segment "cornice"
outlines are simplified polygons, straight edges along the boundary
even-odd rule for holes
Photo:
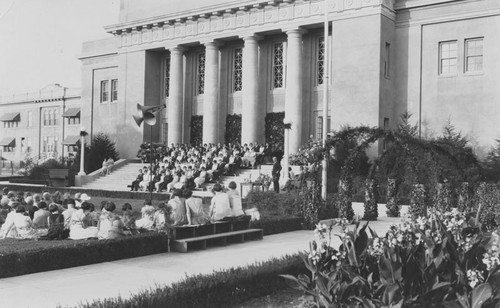
[[[399,10],[412,9],[422,7],[432,6],[456,2],[460,2],[469,1],[467,0],[397,0],[394,6],[394,8],[397,12]]]
[[[167,16],[163,16],[110,26],[105,30],[121,38],[120,48],[128,48],[163,43],[170,44],[174,41],[195,41],[206,40],[207,36],[237,36],[241,31],[258,33],[260,29],[274,28],[279,29],[294,26],[305,19],[315,19],[325,14],[325,0],[293,0],[245,1],[245,5],[241,5],[241,0],[233,2],[235,6],[221,7],[207,11],[200,11],[185,15],[179,14]],[[328,16],[332,20],[338,18],[338,15],[344,13],[350,14],[373,8],[382,8],[386,11],[393,12],[394,0],[326,0]]]

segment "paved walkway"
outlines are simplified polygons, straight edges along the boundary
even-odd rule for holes
[[[207,274],[217,270],[245,265],[267,260],[271,258],[291,254],[308,249],[308,242],[314,238],[312,231],[296,231],[275,235],[265,236],[263,240],[235,244],[224,247],[212,247],[206,250],[187,253],[166,253],[72,268],[32,274],[9,278],[0,279],[0,307],[30,307],[37,308],[63,306],[74,306],[79,303],[99,299],[121,296],[125,298],[142,290],[153,288],[158,285],[168,284],[184,279],[186,275]],[[379,221],[369,224],[379,235],[383,235],[390,224],[397,223],[400,219],[394,218],[381,217]],[[358,214],[360,209],[358,204],[355,209]],[[381,212],[386,208],[381,206]]]

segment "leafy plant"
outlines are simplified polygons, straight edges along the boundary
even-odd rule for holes
[[[396,180],[394,179],[388,179],[387,182],[386,203],[386,208],[387,208],[386,212],[388,217],[399,217],[400,215],[400,208],[398,200],[397,191]]]
[[[482,233],[480,225],[459,212],[440,213],[434,210],[429,219],[421,217],[410,220],[403,220],[400,225],[391,227],[384,237],[379,237],[366,225],[355,224],[354,228],[348,228],[346,220],[335,220],[330,226],[317,225],[315,232],[317,239],[310,244],[309,251],[302,256],[310,275],[283,275],[293,286],[302,290],[313,297],[315,307],[368,307],[373,308],[396,307],[407,308],[411,307],[492,308],[500,305],[500,235],[496,233]],[[338,249],[332,247],[332,230],[339,230],[340,245]]]
[[[285,116],[285,112],[279,112],[275,113],[267,113],[265,119],[265,141],[269,144],[271,148],[278,148],[284,144],[284,125],[283,121]]]
[[[366,179],[365,184],[365,193],[364,214],[363,219],[371,221],[373,220],[377,220],[378,214],[378,202],[379,198],[378,185],[376,179]]]

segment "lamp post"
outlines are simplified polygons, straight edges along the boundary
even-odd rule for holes
[[[89,135],[88,134],[85,130],[85,128],[86,127],[82,126],[80,128],[80,146],[81,150],[80,157],[80,170],[78,174],[78,176],[85,176],[86,174],[84,170],[84,165],[85,145],[85,136]]]
[[[328,9],[327,0],[325,0],[324,3],[324,70],[323,83],[324,87],[323,98],[323,117],[322,138],[323,148],[326,149],[327,139],[328,112],[328,88],[329,82],[329,55],[328,42],[329,32]],[[324,201],[326,200],[327,192],[327,171],[328,155],[327,151],[324,151],[324,155],[322,163],[322,184],[321,195]]]

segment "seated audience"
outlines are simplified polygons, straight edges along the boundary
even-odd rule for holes
[[[143,171],[142,169],[139,169],[138,174],[136,178],[131,184],[131,191],[138,191],[139,189],[139,184],[142,182],[144,178]]]
[[[98,234],[97,234],[99,239],[107,239],[109,235],[109,230],[111,229],[112,223],[116,215],[112,212],[116,209],[115,203],[107,201],[106,204],[99,217],[99,222],[97,227],[98,229]]]
[[[192,192],[189,188],[184,191],[184,196],[186,199],[185,203],[186,207],[186,214],[187,220],[189,225],[200,225],[207,224],[210,220],[207,211],[203,208],[202,199],[198,198],[192,197]]]
[[[74,199],[68,199],[67,204],[67,209],[62,212],[62,213],[64,217],[64,222],[65,228],[69,229],[70,222],[72,217],[73,213],[77,211],[75,207],[75,203],[76,203]]]
[[[131,231],[126,230],[124,225],[119,216],[115,215],[111,217],[111,225],[109,230],[108,233],[107,239],[114,239],[132,235]]]
[[[83,202],[80,208],[72,214],[70,222],[70,231],[69,238],[75,240],[82,239],[97,238],[97,234],[98,230],[97,227],[91,226],[88,225],[88,215],[90,211],[90,204],[87,202]]]
[[[18,233],[16,228],[15,227],[14,223],[14,219],[16,215],[16,208],[21,205],[17,202],[15,202],[11,204],[9,212],[6,216],[4,224],[1,226],[0,231],[0,238],[4,238],[8,237],[10,238],[14,238],[18,237]]]
[[[64,217],[60,211],[58,206],[53,202],[49,207],[50,216],[48,218],[48,230],[47,234],[44,238],[53,240],[56,239],[66,239],[69,235],[69,230],[64,228]]]
[[[145,229],[149,230],[153,229],[154,225],[154,219],[155,209],[152,205],[152,204],[151,200],[146,200],[142,209],[141,210],[141,219],[135,220],[135,224],[138,229]]]
[[[18,205],[15,211],[16,213],[13,218],[11,222],[6,226],[6,230],[5,234],[3,238],[5,238],[12,228],[15,227],[17,231],[17,238],[26,239],[34,239],[38,238],[43,235],[46,235],[47,231],[42,229],[38,230],[35,228],[31,219],[28,215],[25,215],[26,210],[23,205]]]
[[[47,228],[48,226],[48,218],[50,215],[47,204],[43,201],[38,204],[39,210],[34,213],[33,223],[36,228]],[[55,205],[55,203],[51,203],[51,205]]]
[[[183,197],[182,190],[176,189],[172,192],[171,199],[167,202],[170,210],[170,214],[169,221],[172,226],[178,226],[186,224],[187,222],[186,210],[185,201]]]
[[[162,231],[166,230],[167,224],[167,214],[168,216],[167,209],[165,203],[164,204],[163,202],[158,205],[158,209],[156,211],[154,215],[154,226],[157,231]]]
[[[230,204],[232,215],[232,216],[236,217],[244,215],[244,213],[242,207],[242,202],[241,197],[239,193],[236,189],[237,188],[237,184],[233,181],[232,181],[228,184],[229,192],[228,190],[227,194],[229,197]]]
[[[130,203],[125,203],[122,207],[122,216],[121,218],[125,229],[130,231],[136,229],[135,218],[134,214],[133,213],[132,207]]]
[[[219,221],[223,219],[232,215],[231,210],[229,198],[227,194],[222,191],[222,186],[218,183],[214,185],[213,190],[216,196],[212,197],[209,214],[211,221]]]

